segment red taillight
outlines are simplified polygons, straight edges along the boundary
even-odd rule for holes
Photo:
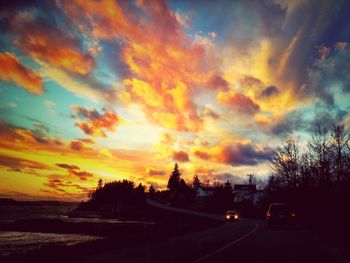
[[[268,218],[271,217],[271,213],[268,211],[266,215]]]
[[[296,214],[294,212],[290,215],[293,217],[296,217]]]

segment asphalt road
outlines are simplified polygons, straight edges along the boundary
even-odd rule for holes
[[[243,219],[238,222],[229,222],[217,227],[200,232],[182,236],[123,249],[109,253],[92,256],[83,261],[94,262],[164,262],[168,263],[179,262],[191,262],[195,263],[204,262],[247,262],[262,263],[281,262],[285,263],[292,262],[296,262],[300,263],[305,262],[338,262],[342,263],[349,262],[340,256],[338,251],[327,246],[309,231],[300,227],[290,228],[285,227],[269,229],[264,220],[255,220]]]

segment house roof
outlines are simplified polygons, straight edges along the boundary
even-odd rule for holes
[[[234,191],[244,190],[257,191],[256,186],[257,185],[243,184],[235,184],[234,187]]]

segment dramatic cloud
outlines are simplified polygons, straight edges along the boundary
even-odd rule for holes
[[[218,95],[218,101],[223,104],[226,105],[230,105],[237,113],[245,115],[253,115],[257,113],[259,111],[260,107],[251,99],[243,94],[234,92],[230,91],[232,92],[220,92]]]
[[[329,106],[333,106],[335,102],[334,101],[334,96],[332,91],[335,87],[339,87],[342,91],[348,94],[350,93],[350,77],[347,73],[347,71],[350,66],[349,62],[350,58],[350,48],[342,43],[340,48],[336,44],[334,48],[330,49],[328,57],[325,57],[315,62],[313,66],[309,70],[309,80],[307,86],[312,92]]]
[[[18,59],[14,54],[6,52],[7,53],[0,53],[0,80],[9,82],[13,82],[20,87],[23,88],[31,94],[38,95],[42,94],[44,90],[41,77],[31,69],[24,66]]]
[[[248,142],[243,142],[235,141],[237,142],[223,141],[219,146],[215,147],[199,149],[194,149],[194,154],[198,157],[205,160],[209,160],[226,164],[229,164],[233,166],[246,165],[253,165],[270,160],[275,152],[271,148],[254,145]]]
[[[207,84],[210,87],[214,89],[225,90],[227,90],[229,85],[229,83],[224,79],[220,76],[216,75],[213,75],[212,78],[210,78]]]
[[[48,137],[44,135],[44,132],[35,132],[31,130],[18,127],[14,126],[0,120],[0,136],[3,140],[0,140],[0,148],[20,150],[28,149],[35,150],[44,150],[61,151],[64,149],[64,145],[62,143],[59,139],[55,138]]]
[[[56,192],[61,193],[65,195],[73,195],[69,192],[73,189],[78,190],[78,193],[82,193],[83,197],[90,191],[90,189],[82,186],[63,179],[52,178],[47,182],[43,183],[43,185],[51,189],[55,192],[55,195],[57,195],[57,193]],[[51,175],[51,177],[57,177],[57,175]],[[74,194],[78,197],[80,195],[76,194]]]
[[[20,171],[23,169],[50,169],[50,167],[42,163],[25,159],[17,158],[18,157],[13,157],[2,155],[0,155],[0,166],[6,167],[12,171]]]
[[[80,151],[84,149],[84,144],[80,141],[72,141],[70,144],[70,148],[77,151]]]
[[[187,153],[183,151],[173,151],[173,159],[176,161],[183,162],[187,162],[189,161],[189,157]]]
[[[304,129],[306,124],[302,117],[302,114],[299,112],[295,112],[293,111],[273,121],[269,128],[269,131],[273,134],[281,136],[287,136],[295,131]]]
[[[81,45],[78,40],[47,23],[41,23],[42,21],[36,19],[33,15],[21,13],[17,13],[9,17],[9,18],[13,31],[18,34],[18,39],[16,39],[16,43],[19,48],[33,58],[41,61],[55,67],[61,68],[70,72],[85,75],[91,71],[95,63],[92,57],[89,53],[83,53],[81,50]]]
[[[259,97],[270,97],[274,95],[278,94],[279,91],[277,87],[273,86],[269,86],[269,87],[264,88],[259,95],[261,96]]]
[[[63,169],[67,169],[70,175],[76,176],[81,180],[86,180],[91,177],[93,177],[93,174],[80,169],[79,167],[75,165],[71,165],[62,163],[58,163],[57,166],[63,168]]]
[[[211,154],[205,151],[197,150],[194,151],[195,156],[196,156],[204,160],[208,160],[211,159]]]
[[[148,175],[153,176],[162,176],[166,174],[167,173],[163,170],[160,170],[152,168],[147,168],[149,169],[146,169]]]
[[[216,120],[220,118],[220,117],[211,107],[207,106],[205,106],[202,112],[201,117],[204,118],[210,118]]]
[[[205,47],[200,44],[193,44],[191,39],[182,31],[177,18],[164,1],[157,1],[150,3],[139,1],[135,3],[136,7],[142,11],[149,19],[144,19],[143,15],[131,12],[132,8],[128,3],[122,6],[115,2],[106,1],[85,3],[81,1],[61,1],[61,5],[71,19],[80,26],[84,32],[99,40],[122,40],[120,58],[131,74],[124,76],[124,82],[133,100],[141,104],[149,119],[165,127],[180,130],[198,130],[202,122],[196,113],[196,106],[192,100],[195,86],[200,84],[208,87],[213,85],[217,88],[226,88],[226,83],[221,77],[215,77],[214,71],[205,69],[203,65],[213,67],[215,63],[201,63],[206,55]]]
[[[79,119],[88,120],[86,121],[79,121],[75,124],[86,134],[92,136],[103,137],[107,137],[106,131],[112,132],[115,131],[116,126],[120,123],[120,119],[116,113],[112,111],[105,111],[103,115],[93,109],[89,109],[74,105],[72,108],[74,116]]]
[[[215,1],[138,0],[132,1],[104,0],[65,0],[45,1],[31,0],[27,1],[6,1],[0,4],[0,148],[1,155],[0,172],[6,178],[0,186],[0,192],[10,191],[52,198],[83,198],[84,188],[96,188],[96,179],[101,178],[105,181],[127,179],[148,184],[155,184],[159,190],[165,189],[168,177],[177,161],[188,184],[195,173],[204,181],[221,182],[229,180],[234,183],[249,172],[265,178],[270,174],[269,163],[274,149],[289,136],[295,137],[303,148],[307,146],[306,141],[318,126],[330,129],[339,122],[350,128],[350,74],[350,29],[348,25],[350,6],[347,0],[325,1],[312,0],[222,1],[219,6]],[[48,168],[39,169],[42,163]]]
[[[348,111],[337,111],[333,113],[324,111],[319,111],[318,113],[317,111],[313,119],[306,125],[306,129],[307,131],[312,133],[316,131],[320,128],[321,128],[325,129],[329,131],[333,130],[335,126],[340,124],[344,121],[344,117],[348,115]]]

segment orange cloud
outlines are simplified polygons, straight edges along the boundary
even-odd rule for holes
[[[70,146],[71,149],[78,151],[80,151],[84,149],[84,144],[80,141],[71,141]]]
[[[241,93],[237,93],[232,91],[228,92],[220,92],[218,95],[218,100],[220,103],[232,106],[235,111],[241,114],[249,115],[253,115],[257,113],[260,109],[259,105],[254,102],[253,100]]]
[[[46,151],[63,154],[70,153],[76,153],[76,150],[72,149],[70,144],[57,138],[48,137],[44,135],[27,129],[14,126],[0,120],[0,136],[3,140],[0,140],[0,149],[5,149],[14,150],[20,152],[33,151],[37,152],[42,151]],[[81,155],[83,150],[85,154],[93,154],[91,148],[84,147],[79,154]]]
[[[80,180],[87,180],[87,178],[92,177],[93,177],[93,174],[80,169],[79,167],[75,165],[71,165],[62,163],[59,163],[55,165],[61,168],[66,169],[67,169],[70,175],[73,175],[79,177]]]
[[[5,167],[11,170],[12,171],[20,171],[23,169],[50,169],[50,167],[42,163],[37,162],[20,158],[7,156],[3,155],[0,154],[0,166]]]
[[[210,160],[212,158],[209,152],[204,151],[200,150],[195,150],[194,152],[195,156],[199,157],[201,159],[206,160]]]
[[[183,151],[173,151],[173,159],[176,161],[184,162],[188,162],[189,161],[189,157],[187,153]]]
[[[30,69],[24,66],[18,59],[14,54],[7,52],[3,53],[0,53],[0,80],[9,82],[13,82],[20,87],[24,88],[27,91],[35,95],[39,95],[43,93],[44,89],[43,90],[42,80],[40,76]]]
[[[116,113],[111,111],[107,111],[103,114],[98,113],[96,110],[92,110],[88,109],[75,105],[72,107],[74,113],[77,118],[87,119],[87,121],[79,121],[75,123],[85,134],[100,137],[107,137],[106,131],[115,131],[115,127],[120,123],[120,119]]]
[[[79,45],[78,41],[65,34],[63,34],[54,28],[33,23],[26,23],[19,33],[19,41],[17,41],[18,47],[32,57],[55,67],[61,68],[70,72],[85,75],[91,71],[95,64],[93,57],[88,53],[84,53],[80,51]]]
[[[265,161],[270,160],[274,152],[271,148],[267,147],[263,147],[259,145],[256,145],[248,141],[222,141],[218,146],[201,148],[202,147],[194,147],[193,150],[194,155],[203,160],[208,160],[225,164],[229,164],[234,166],[245,165],[255,165],[261,162]]]
[[[165,1],[154,1],[150,2],[136,1],[135,6],[146,14],[147,19],[142,15],[136,15],[128,10],[132,9],[129,3],[119,4],[115,1],[87,1],[77,0],[73,1],[61,1],[61,5],[68,15],[86,34],[90,34],[93,38],[106,40],[117,39],[122,41],[120,59],[131,74],[125,74],[123,82],[134,101],[140,104],[150,120],[170,129],[196,131],[201,127],[202,121],[197,112],[197,108],[192,98],[198,86],[208,87],[213,85],[217,88],[226,88],[226,83],[221,77],[213,77],[217,71],[214,67],[215,63],[203,63],[207,55],[205,46],[192,40],[183,32],[175,14],[170,11]]]

